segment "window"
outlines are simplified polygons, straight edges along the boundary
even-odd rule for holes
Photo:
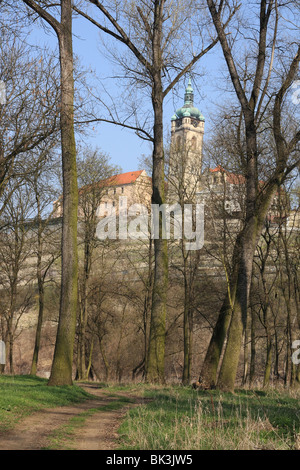
[[[176,149],[178,152],[181,148],[182,144],[182,140],[180,136],[178,136],[176,140]]]
[[[114,188],[114,196],[116,193],[116,188]]]
[[[113,207],[115,207],[115,201],[113,201],[112,205],[113,203]]]
[[[197,139],[194,135],[191,140],[191,146],[192,150],[196,150],[197,146]]]
[[[122,193],[124,193],[124,187],[122,187],[121,190]]]

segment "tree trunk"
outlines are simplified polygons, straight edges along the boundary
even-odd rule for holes
[[[142,371],[143,376],[145,376],[147,368],[147,363],[149,340],[150,336],[149,331],[150,326],[149,324],[149,320],[151,312],[151,308],[153,292],[153,263],[152,254],[153,248],[152,243],[153,245],[152,239],[149,240],[148,263],[148,276],[146,282],[146,290],[144,299],[143,318],[144,347],[144,356],[142,360],[139,365],[134,368],[133,373],[133,378],[138,372]]]
[[[243,336],[247,323],[247,313],[250,288],[252,273],[252,268],[254,252],[256,244],[256,227],[255,218],[249,221],[247,229],[244,231],[241,243],[241,249],[238,275],[236,289],[236,296],[230,325],[228,333],[228,337],[223,359],[217,384],[219,388],[225,391],[233,391],[237,372]]]
[[[88,238],[86,241],[85,239],[84,262],[84,268],[83,279],[81,289],[81,296],[80,309],[79,324],[78,343],[79,341],[78,354],[78,378],[83,379],[86,374],[86,330],[88,317],[87,314],[87,290],[89,277],[90,273],[91,259],[92,253],[90,247],[91,242]]]
[[[38,360],[40,348],[41,334],[43,321],[44,305],[44,287],[43,282],[40,275],[40,271],[39,269],[38,280],[39,305],[38,320],[35,339],[35,343],[32,361],[30,374],[32,375],[36,375],[37,371]]]
[[[12,332],[10,332],[9,337],[9,358],[10,374],[13,375],[14,375],[14,361],[13,352],[14,340]]]
[[[184,385],[188,385],[190,381],[190,368],[191,364],[190,357],[190,341],[191,337],[190,333],[189,316],[190,315],[189,306],[185,304],[184,307],[183,331],[184,333],[184,352],[183,365],[182,384]]]
[[[275,326],[274,333],[274,372],[274,376],[278,382],[279,378],[280,380],[279,367],[279,358],[280,354],[278,342],[278,337],[276,329],[276,327]]]
[[[192,355],[193,333],[193,314],[191,304],[191,279],[189,278],[188,267],[188,256],[185,251],[183,246],[184,268],[184,303],[183,326],[184,352],[183,362],[182,385],[188,385],[190,381],[191,377]]]
[[[193,334],[194,320],[193,315],[193,311],[190,307],[189,314],[189,318],[188,316],[189,322],[189,353],[188,351],[189,357],[189,365],[188,363],[189,371],[189,381],[191,378],[192,371],[193,351],[193,342],[194,338]]]
[[[87,380],[88,380],[90,373],[92,369],[92,359],[94,347],[94,338],[92,338],[91,341],[91,343],[89,355],[88,362],[85,373],[84,379]]]
[[[255,377],[256,359],[256,319],[254,307],[252,305],[251,310],[251,345],[250,366],[250,373],[249,378],[250,386],[252,386],[254,382]]]
[[[296,370],[296,380],[298,387],[300,384],[300,364],[298,364]]]
[[[162,238],[162,215],[160,211],[159,216],[159,237],[154,240],[154,255],[155,259],[151,315],[147,363],[146,380],[150,382],[159,383],[164,383],[165,339],[166,306],[167,300],[168,270],[168,263],[167,240]],[[153,190],[152,199],[152,204],[157,207],[165,203],[164,153],[163,136],[163,92],[161,74],[161,65],[162,61],[161,52],[162,30],[162,20],[163,2],[155,2],[155,14],[152,45],[153,49],[153,77],[152,100],[154,115],[154,135],[152,185]]]
[[[99,336],[98,335],[100,351],[101,353],[105,369],[105,382],[108,382],[110,375],[110,366],[108,361],[107,358],[104,347],[103,346],[103,338],[102,338]]]
[[[9,366],[10,374],[14,375],[14,318],[16,310],[17,285],[18,281],[18,275],[15,269],[13,274],[14,278],[11,283],[10,290],[10,310],[7,325],[8,348],[7,349],[9,352]]]
[[[38,321],[36,330],[35,343],[32,361],[30,375],[36,375],[37,371],[38,359],[40,347],[41,334],[42,328],[44,308],[44,286],[42,272],[42,235],[41,216],[39,203],[39,199],[37,197],[38,209],[38,224],[37,255],[37,265],[36,269],[37,271],[38,293],[39,304]]]
[[[183,239],[182,242],[183,262],[184,264],[183,268],[184,282],[184,301],[183,324],[183,342],[184,346],[183,351],[183,362],[182,385],[188,385],[190,378],[190,373],[189,366],[190,368],[189,357],[190,343],[189,320],[189,306],[190,298],[188,286],[187,271],[187,259],[185,251],[183,245]]]
[[[206,0],[219,38],[235,92],[242,108],[246,134],[247,159],[244,163],[246,182],[246,219],[241,241],[241,247],[238,265],[238,275],[236,285],[236,293],[231,321],[228,333],[228,339],[218,380],[218,387],[227,391],[233,391],[239,360],[242,339],[247,320],[247,311],[251,279],[253,258],[256,245],[256,238],[260,234],[261,220],[267,212],[273,188],[267,190],[260,201],[258,195],[258,173],[257,168],[258,158],[256,118],[256,108],[261,89],[265,66],[268,25],[272,9],[272,4],[261,0],[260,5],[260,23],[258,43],[258,53],[256,63],[256,70],[250,99],[248,99],[244,90],[221,17],[220,12],[217,8],[217,2],[210,0]],[[278,100],[278,118],[280,121],[281,101],[285,91],[286,82]],[[278,168],[278,181],[281,175],[281,168]]]
[[[215,389],[217,382],[217,374],[221,356],[232,316],[232,311],[235,299],[237,283],[238,266],[241,247],[240,246],[242,234],[237,237],[235,244],[232,259],[232,273],[228,282],[226,295],[219,313],[206,354],[200,373],[200,382],[204,388]]]
[[[49,385],[72,385],[73,348],[74,344],[77,308],[78,255],[77,250],[77,225],[78,195],[76,161],[76,151],[74,129],[74,111],[73,107],[74,97],[73,64],[72,35],[72,0],[61,0],[61,30],[59,36],[61,79],[61,137],[63,180],[63,218],[62,241],[62,268],[61,291],[59,321],[53,363],[49,381]]]
[[[266,355],[266,359],[264,375],[263,387],[268,387],[270,383],[270,379],[272,362],[272,351],[273,345],[272,338],[270,332],[267,331],[267,342]]]
[[[227,295],[218,317],[215,327],[214,327],[212,335],[206,354],[201,370],[200,377],[200,382],[204,388],[212,389],[216,387],[217,379],[217,375],[219,363],[221,356],[224,343],[229,326],[231,318],[232,312],[232,308],[230,304],[228,304],[229,300]]]
[[[160,227],[160,233],[159,238],[154,240],[154,251],[155,257],[154,276],[150,327],[147,366],[147,380],[151,382],[164,382],[165,339],[166,305],[167,296],[168,266],[167,241],[161,238],[162,233]],[[152,204],[158,205],[164,204],[164,191],[163,187],[164,181],[163,174],[164,176],[163,154],[162,145],[160,145],[161,149],[160,156],[157,155],[158,149],[154,150],[154,158],[153,182],[154,190],[152,198]],[[160,212],[159,220],[160,226],[163,220]]]
[[[244,386],[247,384],[249,372],[249,361],[248,342],[248,328],[246,328],[244,338],[244,363],[243,376],[242,385]]]

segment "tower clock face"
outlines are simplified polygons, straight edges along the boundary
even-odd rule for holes
[[[197,120],[193,119],[192,122],[192,124],[195,128],[198,127],[198,123],[199,124]]]
[[[180,119],[181,120],[177,120],[176,123],[176,127],[180,127],[182,124],[182,120]]]

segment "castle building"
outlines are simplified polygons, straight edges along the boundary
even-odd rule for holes
[[[127,206],[143,204],[148,207],[151,202],[151,179],[147,174],[145,170],[138,170],[115,175],[98,182],[96,185],[99,192],[99,197],[101,208],[99,205],[98,212],[99,217],[105,216],[114,208],[117,216],[122,209],[122,205],[126,202]],[[63,213],[62,201],[62,197],[53,203],[54,208],[53,217],[62,217]],[[90,185],[79,189],[79,202],[81,195],[90,190]],[[79,203],[78,213],[79,219],[82,215],[82,210]]]
[[[243,175],[230,172],[220,166],[203,170],[202,165],[205,118],[199,109],[194,106],[194,93],[190,78],[184,94],[184,103],[171,118],[171,139],[169,169],[167,180],[167,200],[169,204],[178,203],[182,204],[201,203],[214,208],[213,212],[216,218],[221,218],[225,215],[233,219],[241,219],[243,212],[246,180]],[[141,204],[150,208],[151,203],[152,185],[151,177],[148,176],[145,170],[140,170],[119,174],[98,182],[97,186],[101,189],[101,210],[98,214],[100,218],[106,215],[111,207],[115,208],[117,216],[122,207],[123,201],[127,203],[127,207],[136,204]],[[62,197],[54,205],[54,217],[62,217]],[[85,191],[89,191],[89,187],[79,188],[79,195]],[[79,207],[79,217],[81,216]]]
[[[205,119],[199,109],[194,106],[194,93],[190,79],[189,79],[184,98],[184,105],[178,109],[171,119],[171,142],[169,172],[168,180],[169,190],[169,199],[182,200],[186,202],[195,200],[195,196],[200,180],[202,169],[202,154]]]

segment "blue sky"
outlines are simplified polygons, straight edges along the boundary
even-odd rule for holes
[[[128,171],[137,169],[139,162],[139,158],[142,154],[151,155],[151,144],[142,140],[131,131],[106,123],[102,123],[95,126],[95,131],[89,136],[89,142],[98,146],[110,155],[113,163],[122,167],[124,171]],[[100,52],[99,31],[85,20],[77,18],[74,22],[73,30],[74,32],[74,53],[79,56],[81,63],[99,71],[100,76],[111,76],[112,72],[111,65],[107,59]],[[214,86],[219,69],[220,63],[220,51],[215,49],[201,61],[200,69],[204,74],[203,79],[198,80],[197,84],[193,83],[195,94],[195,105],[199,108],[206,118],[206,131],[208,134],[209,128],[210,115],[214,107],[214,101],[218,101],[217,98],[218,91]],[[174,113],[183,103],[185,88],[187,84],[187,79],[179,90],[181,97],[173,98],[171,95],[165,100],[164,115],[165,130],[167,134],[170,130],[171,118]],[[201,91],[201,97],[197,90]]]
[[[197,65],[197,71],[202,74],[193,85],[195,93],[194,103],[206,118],[204,142],[209,139],[212,126],[212,120],[218,107],[228,101],[230,105],[236,99],[232,85],[228,78],[228,72],[219,44],[203,57]],[[124,172],[138,169],[140,163],[139,159],[143,154],[147,156],[151,154],[151,145],[141,139],[133,132],[111,124],[102,123],[90,126],[88,136],[84,138],[87,145],[97,147],[110,155],[112,163],[121,167]],[[76,17],[73,24],[74,42],[74,54],[78,56],[83,68],[95,70],[103,85],[109,84],[112,95],[118,95],[120,91],[120,83],[109,81],[107,77],[111,77],[114,73],[111,62],[100,52],[102,46],[99,37],[99,30],[93,25],[81,17]],[[183,103],[184,93],[188,78],[187,76],[178,92],[180,96],[171,96],[167,97],[164,110],[164,124],[166,137],[170,130],[171,118],[174,113]],[[53,31],[46,32],[36,22],[30,38],[34,43],[54,47],[58,50],[57,39]],[[257,14],[256,10],[251,12],[248,1],[244,3],[246,7],[245,12],[246,16]],[[239,47],[244,47],[246,52],[250,43],[247,38]],[[286,20],[282,20],[283,32]],[[115,47],[119,47],[119,43],[115,41]],[[255,27],[255,20],[251,26]]]
[[[151,155],[151,144],[139,138],[134,132],[111,124],[102,123],[90,126],[90,134],[83,139],[87,145],[97,147],[110,155],[112,163],[121,167],[124,172],[138,169],[139,159],[143,154]],[[111,63],[100,52],[99,30],[83,18],[75,18],[73,26],[74,40],[73,44],[74,54],[78,56],[81,64],[87,69],[95,70],[100,77],[109,77],[113,74]],[[195,104],[206,118],[205,131],[208,136],[210,127],[210,120],[216,102],[220,101],[217,96],[221,93],[217,86],[217,77],[220,77],[220,51],[218,45],[210,53],[201,60],[199,71],[204,74],[197,83],[193,83],[195,94]],[[164,113],[165,133],[170,132],[171,118],[177,108],[182,107],[185,88],[188,76],[179,89],[180,97],[168,97],[165,104]],[[57,38],[51,30],[45,33],[43,29],[35,27],[30,39],[38,44],[57,48]],[[114,82],[117,94],[119,91],[118,83]]]

